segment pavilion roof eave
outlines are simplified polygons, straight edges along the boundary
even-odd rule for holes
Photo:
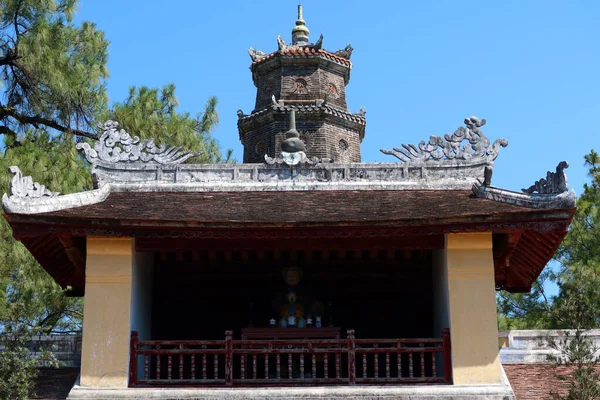
[[[575,210],[575,193],[568,191],[564,160],[551,172],[520,193],[491,186],[494,161],[508,140],[498,139],[492,143],[480,129],[487,121],[470,116],[452,135],[433,136],[417,145],[406,145],[381,152],[397,158],[401,162],[343,164],[331,159],[308,158],[304,152],[266,156],[264,164],[193,165],[183,163],[197,154],[133,137],[111,120],[101,126],[103,133],[93,147],[86,143],[77,144],[91,165],[95,190],[59,196],[13,167],[9,194],[2,199],[5,216],[13,228],[13,232],[61,285],[73,283],[75,295],[84,291],[85,245],[81,240],[89,235],[152,237],[177,236],[206,237],[227,240],[239,234],[275,239],[336,235],[340,237],[434,235],[458,232],[493,232],[495,244],[496,285],[507,290],[523,290],[530,286],[564,237]]]

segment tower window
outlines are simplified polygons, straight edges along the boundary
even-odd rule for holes
[[[299,78],[295,80],[293,93],[298,94],[305,94],[308,92],[307,87],[307,81],[301,78]]]
[[[347,152],[349,147],[349,146],[348,142],[343,139],[341,139],[338,144],[340,152],[343,153]]]

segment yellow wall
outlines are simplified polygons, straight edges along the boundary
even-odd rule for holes
[[[454,385],[460,385],[501,383],[501,368],[499,358],[497,320],[496,315],[494,269],[492,247],[492,233],[474,233],[472,234],[449,234],[446,239],[446,259],[448,271],[448,295],[451,336]]]
[[[82,349],[81,386],[96,387],[126,388],[128,383],[131,286],[132,262],[132,238],[87,238],[86,286],[85,290]]]

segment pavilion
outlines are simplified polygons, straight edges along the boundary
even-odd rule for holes
[[[77,144],[92,167],[94,190],[64,195],[54,193],[13,167],[10,191],[1,202],[13,232],[52,277],[73,296],[84,296],[84,313],[81,375],[69,398],[376,398],[513,398],[499,359],[495,290],[527,292],[564,237],[575,210],[575,193],[567,189],[566,162],[519,192],[492,186],[493,163],[508,140],[491,141],[482,131],[486,119],[470,117],[454,133],[384,151],[394,162],[361,163],[360,146],[366,127],[366,110],[348,111],[344,92],[350,77],[352,46],[332,53],[322,49],[322,37],[312,45],[300,8],[290,45],[278,37],[278,50],[270,54],[250,49],[252,77],[257,88],[256,108],[249,114],[238,111],[239,134],[244,147],[244,164],[190,164],[195,154],[133,137],[113,121],[106,122],[95,145]]]

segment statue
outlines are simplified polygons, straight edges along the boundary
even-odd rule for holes
[[[298,267],[287,267],[282,270],[282,276],[285,283],[290,287],[296,287],[302,279],[303,275],[302,269]]]
[[[297,301],[296,292],[290,291],[287,296],[287,303],[282,305],[280,312],[281,319],[280,320],[280,327],[306,327],[306,322],[304,318],[304,309],[303,305],[296,302]]]

